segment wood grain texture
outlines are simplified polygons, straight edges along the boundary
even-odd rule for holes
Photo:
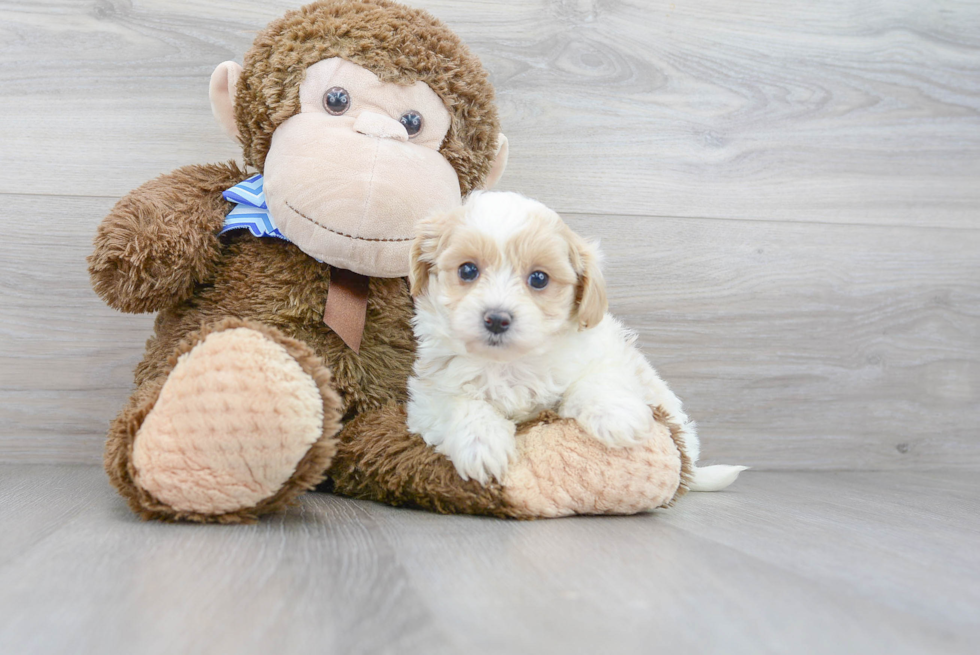
[[[482,58],[493,76],[513,154],[502,186],[538,197],[565,213],[575,229],[604,239],[614,311],[640,332],[642,346],[700,423],[705,460],[741,462],[764,468],[902,469],[980,466],[980,184],[980,4],[929,0],[805,3],[716,0],[681,3],[576,0],[428,1],[416,2],[447,21]],[[107,424],[125,401],[153,317],[119,315],[104,307],[89,289],[84,263],[96,225],[118,196],[158,174],[184,164],[219,161],[239,155],[209,115],[207,80],[217,62],[241,58],[259,27],[300,2],[117,0],[0,1],[0,222],[6,233],[0,269],[0,461],[96,462]]]
[[[352,653],[451,652],[442,629],[434,624],[429,610],[411,587],[389,544],[377,533],[363,507],[353,503],[333,503],[322,513],[305,506],[270,523],[230,530],[196,525],[166,526],[141,522],[119,501],[97,467],[55,468],[42,467],[2,468],[0,490],[5,529],[17,536],[0,542],[0,653]],[[67,517],[64,505],[81,506]]]
[[[511,172],[504,182],[565,211],[650,215],[957,226],[977,226],[980,199],[980,8],[970,0],[902,0],[888,3],[839,0],[818,3],[706,0],[691,3],[516,0],[467,2],[434,0],[417,3],[446,20],[484,60],[498,90],[504,128],[512,140]],[[0,57],[1,192],[118,196],[151,177],[183,164],[221,160],[237,153],[212,120],[207,101],[207,76],[220,61],[241,58],[257,30],[297,2],[192,2],[100,0],[0,2],[0,29],[7,46]]]
[[[121,408],[132,389],[132,372],[142,355],[145,340],[152,334],[152,316],[123,315],[105,306],[90,288],[85,259],[91,250],[96,225],[115,203],[112,199],[94,198],[7,196],[0,210],[0,222],[5,225],[36,226],[8,233],[0,268],[0,391],[0,460],[100,462],[102,446],[109,422]]]
[[[726,493],[688,495],[673,509],[635,517],[521,522],[435,515],[317,494],[307,495],[297,509],[254,526],[194,526],[139,522],[112,493],[97,467],[7,466],[0,466],[0,652],[9,653],[299,653],[539,653],[543,654],[684,652],[905,653],[970,653],[980,635],[980,553],[973,547],[980,532],[977,482],[973,473],[747,473]]]
[[[867,469],[980,465],[980,231],[706,220],[602,216],[566,216],[576,231],[602,237],[611,289],[611,311],[639,332],[641,348],[684,402],[690,416],[698,422],[704,461],[742,461],[757,467]]]
[[[889,469],[894,468],[980,467],[980,402],[980,256],[980,231],[632,217],[568,215],[568,222],[580,233],[601,238],[610,285],[611,310],[639,332],[641,346],[699,423],[705,461],[730,461],[765,468]],[[112,204],[108,199],[10,196],[0,212],[3,221],[49,225],[71,215],[74,221],[40,241],[33,232],[8,235],[8,252],[0,263],[0,305],[4,306],[0,361],[0,461],[98,462],[103,433],[131,390],[131,372],[151,331],[151,317],[119,314],[105,307],[89,288],[84,261],[95,226]]]

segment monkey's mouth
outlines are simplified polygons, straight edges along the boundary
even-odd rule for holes
[[[371,242],[405,242],[412,241],[414,237],[399,237],[379,238],[363,237],[350,234],[329,227],[309,216],[292,206],[288,200],[284,200],[284,204],[297,215],[322,229],[337,235],[353,240]]]

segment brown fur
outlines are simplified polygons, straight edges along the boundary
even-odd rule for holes
[[[353,497],[418,508],[443,513],[486,514],[503,517],[511,515],[502,499],[502,489],[496,481],[485,487],[474,481],[462,481],[449,459],[426,445],[420,436],[408,433],[404,408],[393,403],[378,411],[363,414],[346,426],[339,435],[340,445],[329,474],[336,492]]]
[[[659,406],[654,409],[654,417],[656,421],[667,426],[676,447],[681,460],[681,471],[680,482],[674,496],[661,507],[671,507],[675,502],[688,493],[693,474],[694,466],[687,454],[681,426],[663,407]]]
[[[225,164],[187,166],[147,182],[121,199],[99,226],[94,242],[94,253],[88,258],[90,277],[95,290],[112,308],[131,313],[154,312],[187,300],[195,290],[195,286],[210,277],[215,263],[221,255],[221,247],[217,236],[230,206],[220,193],[248,177],[233,161]]]
[[[596,248],[572,230],[553,212],[535,214],[535,220],[507,245],[506,257],[511,262],[521,262],[527,275],[533,270],[541,269],[549,275],[551,282],[545,289],[531,296],[549,316],[567,311],[567,300],[563,287],[573,285],[575,313],[581,329],[587,329],[599,324],[608,309],[607,292]],[[418,297],[427,290],[430,273],[437,271],[450,275],[464,262],[474,262],[481,271],[496,266],[503,257],[494,241],[478,231],[460,234],[465,229],[465,207],[429,217],[420,224],[411,251],[411,296]],[[458,299],[475,286],[454,278],[448,279],[443,291]]]
[[[439,151],[458,173],[462,194],[481,186],[490,170],[496,151],[499,127],[493,89],[480,62],[451,30],[427,12],[386,0],[324,0],[290,12],[270,25],[258,35],[244,59],[244,70],[238,84],[235,106],[246,162],[262,171],[274,129],[300,110],[299,86],[309,65],[336,56],[369,69],[383,81],[408,85],[421,80],[443,99],[451,115],[451,125]]]
[[[110,427],[104,458],[104,464],[112,484],[127,500],[132,510],[143,518],[170,521],[183,520],[228,523],[254,522],[260,514],[281,510],[292,503],[302,493],[313,488],[324,479],[324,470],[330,463],[336,451],[336,434],[340,427],[341,401],[334,389],[330,371],[308,346],[300,341],[286,337],[278,330],[253,322],[230,318],[196,331],[181,342],[169,357],[159,376],[140,387]],[[134,483],[135,473],[132,463],[132,454],[135,437],[157,399],[169,373],[177,364],[179,357],[189,352],[210,334],[240,327],[253,329],[280,344],[315,381],[323,399],[324,417],[322,435],[301,460],[292,476],[280,490],[254,507],[221,514],[206,514],[179,511],[160,501]]]
[[[96,239],[96,250],[89,259],[93,285],[110,305],[133,312],[161,308],[145,357],[136,370],[137,391],[112,425],[106,443],[105,465],[113,484],[143,518],[232,522],[253,520],[259,514],[277,510],[320,481],[331,460],[332,448],[316,447],[305,459],[281,492],[252,509],[218,516],[205,516],[176,512],[134,485],[130,464],[133,440],[178,356],[203,337],[202,326],[227,326],[241,320],[308,350],[324,371],[332,371],[332,387],[339,394],[340,412],[346,421],[360,413],[405,400],[407,379],[413,362],[415,345],[411,329],[412,304],[406,279],[371,278],[366,324],[360,354],[356,356],[321,320],[330,277],[329,266],[316,262],[290,243],[272,238],[254,238],[245,229],[216,237],[229,206],[219,193],[247,176],[230,164],[186,167],[148,183],[125,197],[105,220]],[[170,274],[154,279],[160,268],[153,261],[168,256]],[[173,231],[175,243],[154,240],[163,228]],[[175,239],[182,224],[184,242]],[[183,209],[178,213],[161,209],[173,206]]]
[[[230,320],[245,320],[284,339],[302,343],[319,362],[328,364],[344,420],[406,399],[406,385],[416,349],[411,329],[412,304],[405,279],[371,278],[365,329],[359,355],[352,352],[322,321],[330,274],[328,265],[316,262],[291,243],[271,238],[257,239],[244,230],[217,236],[230,206],[220,193],[248,177],[234,162],[220,165],[184,167],[145,184],[120,200],[99,228],[88,264],[94,289],[113,307],[130,312],[160,311],[145,356],[136,371],[137,390],[110,430],[106,448],[106,468],[118,489],[144,517],[226,521],[249,520],[262,511],[272,511],[315,482],[331,460],[326,449],[316,449],[281,492],[252,510],[216,517],[181,515],[157,502],[134,485],[129,463],[133,437],[154,403],[177,355],[201,338],[201,326],[228,325]],[[261,170],[274,129],[299,110],[298,90],[307,66],[335,55],[370,69],[383,80],[400,83],[425,82],[445,101],[453,122],[440,151],[456,169],[464,194],[484,181],[494,155],[498,126],[492,88],[480,63],[444,25],[425,12],[384,0],[321,1],[285,15],[259,34],[246,57],[235,105],[246,161]]]
[[[449,212],[434,215],[420,222],[416,227],[416,236],[413,242],[410,255],[411,266],[410,275],[410,289],[412,297],[417,297],[427,290],[429,275],[434,266],[438,254],[451,237],[455,225],[462,222],[465,210],[461,207]]]
[[[577,317],[580,313],[580,307],[593,302],[588,297],[579,301],[579,290],[584,278],[572,265],[583,267],[583,256],[576,247],[583,241],[564,225],[556,214],[541,214],[511,238],[502,250],[494,238],[464,221],[464,208],[431,217],[423,222],[412,248],[412,295],[417,297],[427,289],[430,275],[436,272],[439,288],[439,295],[448,310],[454,311],[466,295],[480,288],[487,278],[486,273],[499,270],[505,263],[524,279],[534,270],[544,271],[551,278],[545,289],[529,290],[528,297],[546,317],[564,319],[574,311]],[[463,263],[472,263],[480,270],[480,276],[474,281],[462,281],[456,272]]]
[[[528,296],[545,316],[552,319],[565,319],[579,313],[577,302],[580,277],[577,270],[573,268],[573,244],[569,240],[574,234],[555,216],[532,221],[506,244],[506,257],[520,272],[526,283],[527,277],[533,271],[541,271],[549,276],[549,282],[544,289],[529,291]]]
[[[162,311],[157,319],[156,334],[148,343],[146,356],[137,369],[136,378],[138,385],[161,375],[161,365],[183,338],[203,324],[209,324],[230,316],[247,319],[279,329],[283,334],[306,343],[333,370],[335,386],[343,399],[345,415],[349,416],[394,401],[405,401],[407,380],[414,358],[415,345],[410,324],[413,311],[405,279],[370,278],[366,322],[359,354],[355,354],[337,335],[323,324],[323,311],[330,278],[330,266],[315,261],[292,244],[278,239],[252,237],[245,229],[223,236],[225,252],[208,283],[199,288],[191,301]]]
[[[160,312],[144,358],[136,370],[137,390],[111,426],[106,442],[105,467],[113,484],[139,515],[146,519],[248,522],[263,513],[279,510],[322,479],[328,466],[337,492],[397,504],[408,504],[437,511],[513,515],[502,499],[501,487],[461,481],[447,459],[428,448],[420,438],[407,433],[402,408],[416,348],[411,328],[412,306],[407,280],[371,278],[366,323],[359,356],[355,354],[321,321],[331,272],[290,243],[272,238],[255,239],[245,229],[217,236],[230,206],[220,193],[249,176],[246,172],[233,163],[185,167],[145,184],[119,201],[99,228],[88,265],[94,289],[110,305],[125,312]],[[345,422],[335,456],[337,420],[325,420],[323,435],[279,492],[252,508],[220,515],[181,514],[135,485],[131,461],[133,441],[179,357],[213,331],[241,326],[253,327],[282,345],[319,384],[326,416]],[[426,13],[384,0],[320,2],[288,14],[261,32],[247,56],[237,92],[236,112],[247,162],[261,170],[273,130],[299,110],[298,89],[306,67],[326,57],[341,56],[378,74],[382,80],[406,83],[422,80],[443,98],[452,115],[452,125],[440,151],[456,169],[464,193],[482,185],[494,155],[498,125],[492,89],[479,62],[446,27]]]
[[[555,220],[547,220],[535,219],[507,242],[505,252],[508,260],[516,265],[524,276],[535,270],[540,270],[548,274],[550,279],[549,287],[553,284],[568,286],[575,285],[578,281],[577,271],[573,267],[573,260],[578,262],[577,255],[573,255],[573,243],[568,241],[573,233],[563,224]]]
[[[579,323],[581,329],[587,329],[596,325],[602,320],[608,309],[608,301],[605,282],[601,271],[599,259],[595,248],[580,236],[573,232],[566,225],[565,230],[567,239],[571,247],[572,255],[572,262],[578,276],[578,284],[576,290],[576,300]]]

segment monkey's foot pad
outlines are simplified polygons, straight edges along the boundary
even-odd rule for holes
[[[254,506],[278,492],[286,484],[307,452],[324,434],[324,401],[316,382],[280,344],[256,330],[241,327],[212,333],[181,357],[167,379],[154,406],[139,429],[133,447],[132,459],[136,483],[158,500],[181,512],[220,514]]]
[[[504,497],[515,515],[521,517],[556,517],[577,514],[631,514],[668,505],[686,488],[681,486],[685,479],[684,463],[665,416],[655,413],[658,419],[652,435],[642,444],[627,448],[612,448],[587,435],[574,420],[568,419],[538,423],[518,435],[517,454],[503,481]]]

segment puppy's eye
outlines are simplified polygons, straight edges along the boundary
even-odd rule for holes
[[[350,107],[350,96],[346,89],[336,86],[327,90],[323,98],[323,104],[328,113],[339,116],[345,113]]]
[[[409,138],[416,136],[421,130],[423,126],[423,119],[421,114],[415,110],[411,110],[402,115],[399,120],[404,127],[406,128]]]
[[[468,262],[461,265],[458,270],[458,274],[460,279],[466,282],[474,281],[479,275],[479,269],[474,263]]]
[[[528,278],[528,285],[534,289],[540,290],[545,288],[549,282],[549,276],[542,271],[533,271]]]

